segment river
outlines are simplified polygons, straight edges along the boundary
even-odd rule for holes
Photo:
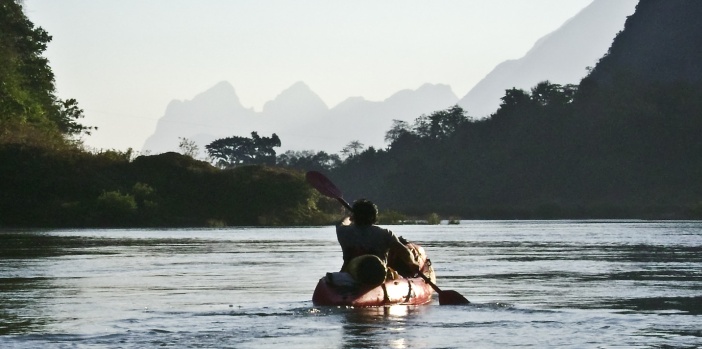
[[[423,245],[433,263],[440,288],[459,292],[473,303],[460,306],[439,305],[437,294],[432,305],[361,309],[313,306],[310,295],[320,277],[341,267],[341,253],[332,227],[274,228],[179,229],[0,231],[0,348],[135,348],[158,347],[185,348],[328,348],[499,348],[523,346],[545,348],[702,348],[702,221],[462,221],[460,225],[390,226],[396,234]]]

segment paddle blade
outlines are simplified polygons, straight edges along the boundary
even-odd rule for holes
[[[306,181],[322,194],[329,197],[337,199],[341,198],[342,194],[340,190],[325,176],[321,173],[316,171],[310,171],[306,173]]]
[[[457,292],[452,290],[446,290],[439,292],[439,305],[458,305],[471,304],[464,296]]]

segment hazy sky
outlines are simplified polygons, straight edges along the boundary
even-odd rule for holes
[[[415,89],[425,83],[449,84],[458,97],[462,97],[501,61],[522,57],[540,37],[556,29],[593,0],[455,0],[433,1],[403,0],[187,0],[25,0],[25,11],[34,24],[42,27],[54,37],[46,55],[56,76],[56,84],[60,98],[76,98],[86,114],[83,124],[100,127],[92,136],[85,138],[86,144],[97,148],[140,149],[172,99],[188,100],[223,80],[231,82],[244,106],[260,111],[263,104],[296,82],[303,81],[331,107],[351,96],[362,96],[369,100],[382,100],[403,89]]]

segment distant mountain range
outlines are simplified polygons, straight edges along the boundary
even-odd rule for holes
[[[283,150],[323,150],[335,154],[351,141],[357,140],[367,146],[383,147],[385,132],[391,128],[393,119],[412,120],[420,115],[443,109],[455,104],[459,100],[449,86],[426,84],[415,90],[403,90],[380,102],[367,101],[361,97],[351,97],[331,109],[303,82],[296,83],[281,93],[273,100],[265,103],[261,112],[243,108],[232,85],[227,82],[221,82],[189,101],[173,101],[169,104],[163,117],[159,119],[155,133],[148,138],[143,148],[143,152],[159,153],[178,150],[179,136],[195,141],[204,155],[204,146],[216,139],[235,135],[248,137],[253,130],[263,137],[276,133],[281,139]]]
[[[164,116],[159,119],[155,132],[145,142],[141,152],[159,153],[178,150],[179,136],[195,141],[204,155],[204,146],[216,139],[231,136],[249,136],[253,130],[266,137],[275,132],[282,140],[282,150],[310,150],[337,153],[351,141],[359,141],[366,146],[385,147],[384,137],[395,119],[411,122],[422,114],[427,114],[459,104],[472,116],[480,117],[488,115],[496,110],[505,90],[514,87],[529,89],[541,81],[549,80],[555,83],[577,83],[607,50],[616,34],[622,28],[628,14],[633,13],[636,0],[596,0],[556,31],[541,38],[523,58],[501,63],[465,96],[459,99],[447,84],[425,84],[414,90],[402,90],[382,101],[368,101],[361,97],[351,97],[330,109],[304,82],[298,82],[279,94],[274,100],[265,103],[260,113],[242,106],[233,86],[227,82],[221,82],[190,100],[184,101],[173,100],[167,107]]]

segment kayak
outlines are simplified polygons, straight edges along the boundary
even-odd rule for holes
[[[339,272],[337,273],[328,273],[328,275],[320,279],[313,294],[312,300],[314,305],[365,307],[386,306],[398,304],[403,305],[419,305],[431,302],[433,290],[430,285],[420,278],[402,278],[395,280],[390,280],[379,286],[373,287],[362,287],[350,285],[338,285],[334,284],[334,274],[339,278],[339,274],[349,274],[345,273]]]
[[[396,305],[420,305],[430,303],[432,299],[433,291],[432,287],[420,277],[407,277],[399,276],[378,286],[366,286],[356,283],[349,273],[342,272],[330,272],[320,279],[315,288],[312,299],[314,305],[327,306],[371,307]],[[413,243],[406,244],[417,258],[423,274],[435,283],[435,276],[431,263],[426,257],[423,248]],[[393,258],[390,256],[388,265],[393,266]]]

